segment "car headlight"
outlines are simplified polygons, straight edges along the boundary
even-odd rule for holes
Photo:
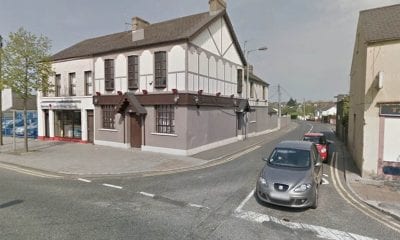
[[[302,184],[300,185],[293,190],[296,192],[304,192],[310,189],[312,185],[310,184]]]
[[[259,180],[260,184],[265,185],[267,185],[267,181],[262,177],[260,177]]]
[[[326,153],[326,148],[321,148],[321,153]]]

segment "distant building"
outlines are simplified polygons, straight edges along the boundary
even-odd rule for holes
[[[226,2],[222,0],[209,0],[209,11],[202,13],[152,24],[138,17],[132,18],[132,30],[84,40],[52,56],[55,75],[51,80],[55,86],[55,92],[38,98],[39,138],[46,140],[66,140],[84,142],[126,148],[139,148],[143,150],[183,155],[189,155],[238,140],[250,135],[261,134],[277,126],[276,116],[268,116],[268,84],[252,73],[247,84],[244,70],[247,63],[226,10]]]
[[[363,175],[373,174],[390,178],[400,178],[400,149],[399,145],[400,127],[400,83],[399,79],[400,73],[400,4],[396,5],[361,11],[359,18],[350,77],[350,109],[349,113],[348,146],[353,157]]]

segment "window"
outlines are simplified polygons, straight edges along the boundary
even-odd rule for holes
[[[108,91],[113,91],[114,89],[114,60],[112,59],[106,59],[105,62],[105,90]]]
[[[81,137],[81,111],[71,110],[65,110],[67,111],[59,110],[55,110],[55,136],[59,137],[68,138],[73,138],[80,139]]]
[[[266,100],[266,88],[267,87],[263,86],[263,94],[262,92],[263,96],[263,100]]]
[[[128,56],[128,89],[130,90],[134,90],[138,89],[139,75],[139,57],[137,56]]]
[[[238,69],[237,72],[237,93],[240,94],[242,93],[243,84],[242,79],[243,75],[242,77],[243,70],[242,69]]]
[[[115,109],[114,105],[105,105],[103,106],[102,107],[102,117],[103,122],[102,127],[105,129],[113,129],[115,128],[114,124],[115,124],[114,118],[115,119],[114,109]]]
[[[60,74],[56,74],[55,77],[55,96],[58,97],[60,96],[61,90],[61,76]]]
[[[69,95],[72,96],[76,96],[76,74],[74,73],[69,73]]]
[[[85,71],[84,74],[85,90],[85,95],[88,96],[92,95],[93,91],[92,86],[92,72],[90,71]]]
[[[252,82],[250,82],[250,98],[254,98],[254,83]]]
[[[174,105],[157,105],[159,106],[155,106],[156,112],[156,129],[157,133],[175,134],[175,130],[174,109]]]
[[[167,72],[166,65],[166,52],[156,52],[155,55],[155,88],[165,88],[166,86],[166,76]]]

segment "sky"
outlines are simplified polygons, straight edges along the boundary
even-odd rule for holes
[[[334,96],[349,92],[349,77],[359,11],[389,5],[400,4],[400,0],[258,0],[227,0],[227,11],[241,46],[247,41],[247,49],[255,49],[266,46],[269,50],[251,52],[248,60],[254,67],[254,73],[270,84],[270,102],[278,101],[277,87],[278,83],[282,88],[282,101],[292,98],[301,101],[335,100]],[[208,0],[53,0],[0,0],[0,33],[5,39],[10,32],[16,32],[20,26],[35,34],[47,36],[52,42],[52,55],[85,39],[128,30],[131,17],[138,16],[152,23],[208,11]]]

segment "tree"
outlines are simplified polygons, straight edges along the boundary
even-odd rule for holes
[[[297,101],[291,98],[290,99],[287,103],[286,105],[289,107],[293,107],[297,106]]]
[[[48,80],[51,73],[52,73],[49,52],[51,47],[49,38],[42,36],[37,36],[29,32],[22,28],[21,27],[18,31],[9,35],[9,40],[4,50],[4,77],[8,85],[16,95],[23,100],[24,132],[25,151],[28,151],[27,130],[27,100],[31,97],[39,90],[45,92],[49,91],[51,85]]]

